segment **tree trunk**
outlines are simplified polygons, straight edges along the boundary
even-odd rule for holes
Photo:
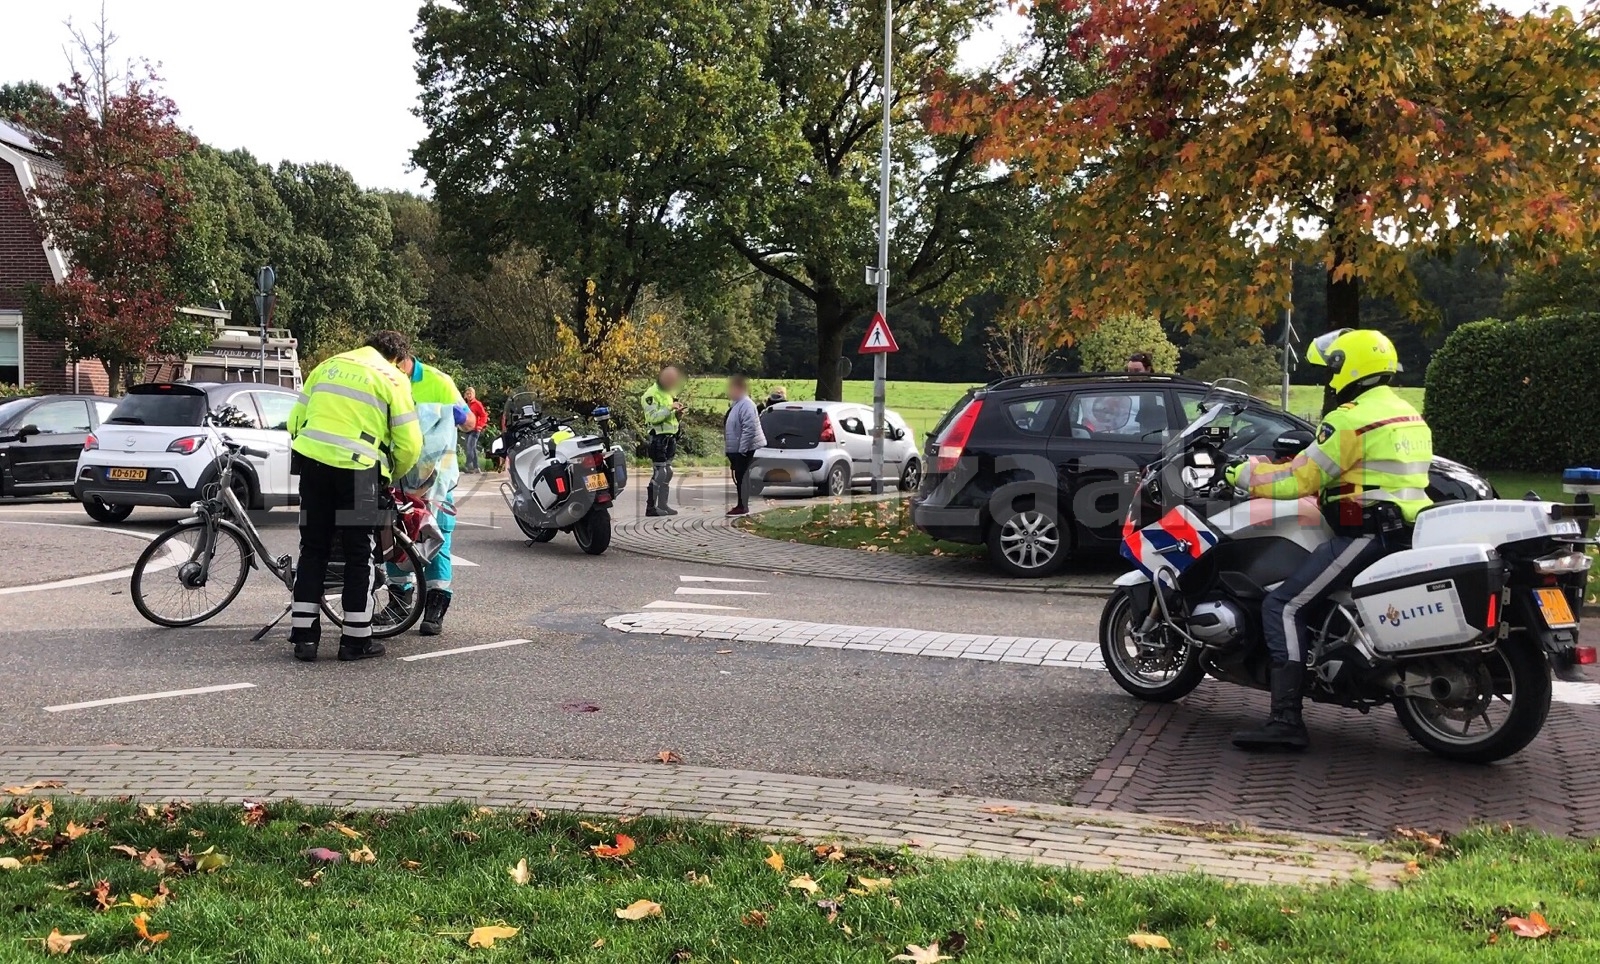
[[[1326,308],[1328,328],[1334,330],[1341,328],[1356,328],[1360,326],[1360,280],[1353,275],[1346,280],[1336,280],[1335,272],[1339,265],[1347,262],[1347,256],[1336,253],[1334,265],[1328,270],[1326,284]]]
[[[102,359],[102,364],[107,373],[108,385],[107,394],[111,397],[119,397],[123,390],[123,364],[119,361]]]
[[[850,321],[850,308],[844,302],[840,292],[833,285],[818,283],[815,305],[817,326],[816,383],[815,399],[819,400],[842,401],[842,379],[839,362],[843,355],[845,330]]]

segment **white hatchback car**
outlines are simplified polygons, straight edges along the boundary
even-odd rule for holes
[[[755,453],[750,472],[752,494],[771,487],[792,486],[809,488],[822,495],[843,496],[855,486],[872,484],[872,406],[845,402],[799,401],[779,403],[766,409],[760,417],[768,445]],[[904,419],[889,409],[884,442],[884,479],[897,481],[903,491],[915,491],[920,484],[922,471],[919,448]]]
[[[269,453],[268,458],[243,457],[234,478],[234,488],[243,506],[261,509],[298,504],[297,479],[291,475],[288,418],[298,396],[290,389],[255,383],[162,383],[135,385],[85,443],[78,461],[73,491],[91,517],[104,523],[125,520],[135,506],[186,507],[202,498],[205,488],[214,482],[217,470],[215,460],[222,436]]]

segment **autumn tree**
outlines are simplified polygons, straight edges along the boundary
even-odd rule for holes
[[[986,156],[1019,165],[1075,191],[1056,211],[1057,241],[1036,306],[1058,312],[1066,328],[1083,328],[1116,311],[1139,307],[1186,320],[1186,327],[1262,323],[1289,301],[1289,261],[1322,265],[1329,325],[1355,326],[1363,291],[1392,299],[1414,317],[1427,314],[1418,298],[1411,254],[1447,254],[1471,242],[1488,256],[1542,262],[1591,238],[1598,223],[1596,139],[1600,139],[1600,60],[1594,11],[1577,20],[1563,7],[1516,15],[1478,0],[1282,0],[1265,4],[1226,0],[1050,0],[1035,11],[1072,22],[1055,37],[1062,56],[1099,66],[1107,85],[1085,95],[1028,83],[976,91],[940,104],[952,130],[988,124],[999,133]]]
[[[60,101],[49,87],[33,81],[0,84],[0,120],[18,123],[29,129],[41,129],[60,109]]]
[[[67,276],[40,288],[31,299],[42,333],[65,338],[69,360],[96,358],[106,367],[113,393],[119,392],[124,369],[164,350],[182,349],[172,338],[188,331],[176,311],[188,298],[198,270],[182,242],[190,193],[183,177],[183,163],[196,147],[193,138],[177,125],[175,104],[157,91],[153,74],[131,72],[111,79],[78,73],[60,89],[61,110],[44,114],[39,135],[54,164],[34,192],[39,226],[52,245],[67,253]]]

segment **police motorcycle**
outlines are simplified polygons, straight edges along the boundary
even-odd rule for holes
[[[1408,537],[1402,524],[1383,534],[1405,547],[1384,556],[1354,578],[1352,586],[1306,614],[1311,631],[1306,697],[1361,711],[1390,703],[1411,738],[1439,757],[1483,764],[1516,754],[1538,735],[1551,709],[1553,670],[1595,662],[1595,647],[1579,645],[1577,616],[1591,559],[1582,551],[1594,505],[1492,499],[1438,503],[1420,512]],[[1191,693],[1207,675],[1226,683],[1269,691],[1269,659],[1261,632],[1261,600],[1333,534],[1314,501],[1251,498],[1226,483],[1231,418],[1243,410],[1244,392],[1222,385],[1206,396],[1201,413],[1142,473],[1123,530],[1122,554],[1137,568],[1118,578],[1099,622],[1100,645],[1107,671],[1126,692],[1149,702],[1169,702]]]
[[[614,444],[609,434],[612,422],[608,407],[596,407],[590,414],[599,432],[593,435],[577,434],[566,421],[544,412],[531,392],[515,394],[507,404],[505,431],[501,439],[510,481],[501,483],[500,491],[521,532],[534,543],[550,542],[558,532],[572,532],[581,550],[593,556],[605,552],[612,540],[610,510],[625,487],[627,476],[626,458],[621,445]]]

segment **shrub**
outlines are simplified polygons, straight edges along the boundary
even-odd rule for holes
[[[1433,358],[1426,376],[1426,409],[1437,453],[1483,469],[1557,471],[1568,466],[1600,464],[1600,313],[1570,313],[1518,319],[1507,323],[1492,319],[1466,324],[1454,331]]]
[[[1242,380],[1256,392],[1269,392],[1278,386],[1282,377],[1280,348],[1262,341],[1252,343],[1244,341],[1212,336],[1196,336],[1187,346],[1186,353],[1192,361],[1183,374],[1201,381],[1212,382],[1225,378]]]
[[[1160,323],[1155,317],[1129,314],[1107,318],[1094,330],[1082,336],[1078,342],[1083,371],[1122,371],[1129,356],[1135,352],[1146,352],[1152,355],[1155,372],[1170,373],[1176,370],[1179,352],[1167,337]]]
[[[0,383],[0,401],[16,398],[29,397],[39,394],[37,386],[32,384],[18,385],[6,383]]]

